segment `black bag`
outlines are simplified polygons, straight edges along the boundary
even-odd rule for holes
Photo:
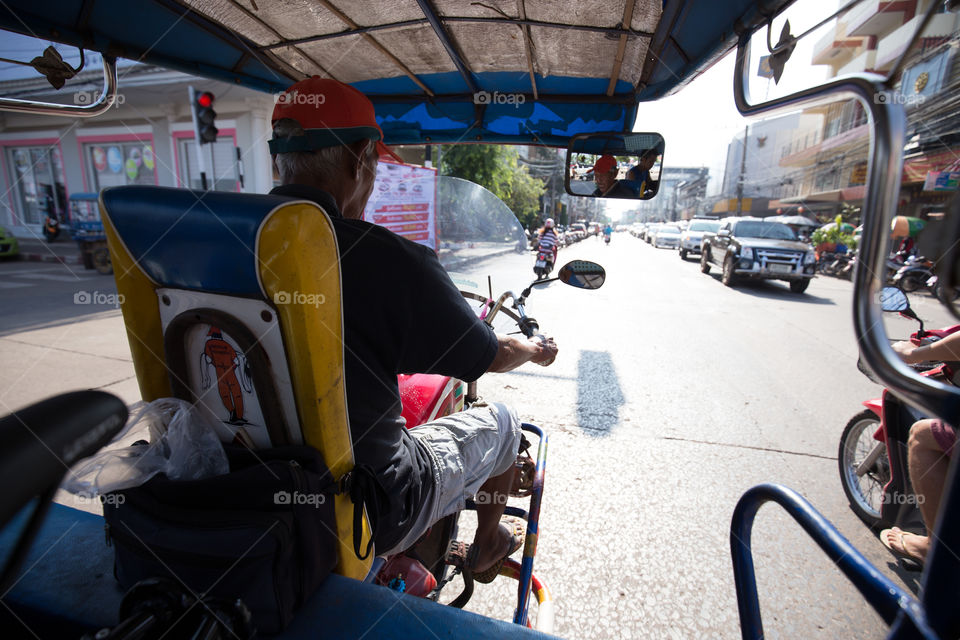
[[[108,542],[115,546],[115,577],[125,589],[148,577],[168,576],[185,584],[194,594],[235,599],[240,597],[251,611],[256,628],[265,633],[278,633],[291,621],[294,610],[303,604],[336,565],[338,545],[333,496],[339,491],[319,452],[309,446],[293,446],[254,451],[239,447],[226,447],[231,470],[228,474],[195,481],[173,481],[158,475],[140,487],[117,492],[103,502]]]

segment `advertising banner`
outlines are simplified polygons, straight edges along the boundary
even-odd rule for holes
[[[436,169],[390,162],[380,160],[373,192],[364,211],[364,220],[380,225],[415,242],[436,250]]]

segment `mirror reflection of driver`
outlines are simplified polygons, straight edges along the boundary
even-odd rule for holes
[[[659,150],[655,147],[644,152],[641,156],[638,164],[627,171],[625,180],[621,181],[633,190],[636,198],[641,198],[645,195],[654,191],[656,186],[651,177],[650,171],[656,162]]]
[[[618,165],[613,155],[605,154],[598,159],[594,166],[594,177],[597,187],[591,195],[598,197],[635,199],[637,197],[632,189],[617,179]]]

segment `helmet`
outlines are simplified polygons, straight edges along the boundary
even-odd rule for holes
[[[547,218],[544,224],[545,228],[553,228],[554,224],[554,220],[551,218]]]

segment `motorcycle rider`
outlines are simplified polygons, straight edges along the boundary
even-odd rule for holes
[[[907,446],[908,454],[908,473],[917,498],[917,503],[928,535],[924,536],[904,531],[897,527],[880,531],[880,541],[895,555],[923,564],[929,552],[931,541],[951,459],[955,449],[957,434],[953,427],[938,419],[922,419],[911,425]],[[904,362],[912,364],[928,361],[960,361],[960,332],[956,332],[930,345],[917,346],[908,340],[896,343],[892,346]]]
[[[610,242],[613,230],[612,226],[607,222],[603,230],[604,241],[608,244]]]
[[[506,496],[512,488],[520,435],[518,415],[500,403],[461,412],[409,430],[404,427],[397,378],[398,373],[438,373],[472,381],[488,371],[509,371],[529,361],[549,365],[558,352],[553,340],[540,337],[528,340],[494,333],[478,319],[441,266],[434,252],[362,219],[364,209],[373,189],[379,154],[387,153],[371,102],[360,92],[336,80],[313,77],[293,84],[277,102],[272,116],[273,138],[269,143],[282,183],[270,193],[316,202],[330,217],[337,237],[342,283],[344,342],[344,372],[349,418],[356,464],[372,468],[385,493],[367,498],[377,554],[397,553],[410,547],[439,519],[464,508],[465,500],[482,491],[494,497],[477,506],[478,525],[469,561],[477,581],[484,572],[492,579],[505,558],[521,545],[513,530],[500,524]]]
[[[538,247],[538,251],[549,251],[551,256],[550,262],[555,265],[559,247],[559,239],[554,227],[554,220],[551,218],[547,218],[544,223],[544,228],[539,232]]]

